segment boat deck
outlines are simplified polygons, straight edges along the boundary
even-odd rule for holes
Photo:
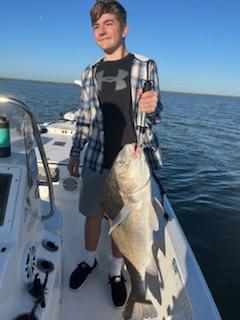
[[[158,269],[158,276],[145,275],[148,288],[148,294],[158,312],[157,320],[207,320],[220,319],[219,315],[191,249],[168,200],[164,195],[164,211],[169,214],[169,221],[164,217],[162,207],[160,203],[161,198],[158,186],[153,179],[152,189],[154,197],[159,200],[154,203],[159,222],[160,229],[154,235],[153,253]],[[66,319],[75,320],[77,316],[79,320],[122,320],[122,309],[116,309],[112,304],[108,282],[108,273],[111,256],[110,249],[110,240],[108,236],[108,222],[103,218],[101,239],[98,248],[98,266],[84,286],[78,291],[72,291],[69,287],[69,278],[71,273],[84,258],[84,218],[78,210],[79,191],[69,192],[63,189],[63,183],[55,183],[54,187],[55,201],[57,207],[61,209],[63,220],[62,236],[63,240],[63,276],[61,320]],[[62,157],[60,163],[55,162],[56,153],[54,141],[61,141],[66,142],[62,149],[70,148],[71,139],[67,136],[48,134],[48,139],[42,138],[50,166],[58,166],[60,174],[60,182],[70,175],[67,170],[68,159],[63,156],[67,154],[62,151]],[[125,274],[127,281],[127,289],[129,294],[131,285],[126,269]]]
[[[47,182],[38,189],[38,180],[36,156],[38,160],[38,166],[42,167],[38,151],[35,157],[35,150],[31,127],[27,126],[29,118],[24,119],[24,136],[22,131],[23,117],[22,112],[19,117],[19,124],[15,117],[15,109],[10,109],[8,116],[13,127],[11,131],[11,144],[12,154],[10,158],[1,159],[0,167],[2,174],[8,174],[12,169],[14,178],[10,185],[18,192],[11,193],[18,196],[18,203],[8,201],[7,215],[9,211],[14,218],[10,219],[8,225],[14,222],[14,226],[8,233],[1,231],[1,244],[3,245],[1,271],[3,276],[1,291],[1,316],[6,320],[12,320],[16,315],[33,310],[38,320],[115,320],[122,319],[122,310],[113,308],[108,281],[108,272],[111,256],[107,221],[103,220],[101,239],[98,249],[98,266],[85,286],[78,291],[71,291],[68,285],[70,274],[82,260],[84,256],[84,218],[78,211],[79,189],[71,188],[79,182],[69,176],[67,166],[73,131],[65,126],[53,126],[51,131],[47,132],[39,137],[35,128],[35,135],[38,148],[43,151],[40,141],[41,138],[46,154],[43,158],[47,169],[47,161],[51,171],[58,178],[52,183]],[[164,212],[159,197],[159,190],[154,179],[152,184],[154,204],[159,221],[159,230],[154,233],[153,253],[158,269],[158,276],[146,275],[147,293],[158,311],[158,320],[221,320],[220,316],[197,262],[166,195],[163,196]],[[49,266],[52,262],[54,267],[49,275],[46,291],[43,298],[47,304],[40,308],[26,289],[26,285],[40,274],[42,284],[50,271],[46,268],[40,269],[42,261]],[[48,193],[53,185],[56,209],[54,216],[42,223],[42,217],[49,213],[49,202]],[[43,240],[51,240],[56,243],[59,250],[53,253],[43,248]],[[130,290],[130,282],[126,271],[128,294]],[[11,203],[17,206],[17,210],[13,210]],[[9,245],[7,235],[12,242]],[[85,155],[82,151],[81,157]],[[62,249],[60,244],[62,239]],[[56,213],[60,211],[61,215]]]
[[[111,258],[110,241],[108,234],[108,223],[106,219],[103,219],[101,236],[98,248],[98,265],[96,269],[90,276],[86,284],[79,291],[74,291],[69,288],[69,278],[71,273],[84,258],[84,218],[78,210],[78,199],[79,195],[78,191],[72,192],[64,191],[61,185],[55,184],[55,201],[57,209],[61,207],[62,219],[63,263],[62,296],[62,307],[60,320],[75,320],[77,316],[79,320],[121,320],[123,308],[117,309],[113,306],[111,298],[110,287],[108,283],[108,272]],[[160,214],[160,229],[155,236],[155,251],[158,260],[159,276],[147,276],[148,292],[149,296],[157,309],[159,315],[157,320],[176,319],[172,316],[177,314],[179,320],[188,319],[192,319],[189,317],[182,318],[183,309],[182,292],[182,285],[179,281],[178,277],[173,277],[173,267],[169,258],[169,265],[166,265],[166,257],[168,251],[166,248],[164,233],[165,219]],[[127,288],[129,294],[130,292],[130,280],[127,271],[124,269],[124,274],[127,280]],[[63,172],[67,170],[65,166],[61,166],[62,175],[66,176],[67,172]],[[42,187],[42,192],[44,196],[44,187]],[[158,212],[162,213],[159,207]],[[161,256],[165,257],[161,260]],[[175,285],[179,282],[178,286]]]
[[[61,320],[70,319],[68,320],[83,319],[95,320],[106,319],[113,319],[120,320],[122,311],[114,309],[111,301],[110,290],[108,283],[108,270],[110,259],[110,247],[106,237],[107,227],[107,223],[103,220],[102,236],[99,244],[98,257],[98,265],[94,272],[90,275],[86,284],[79,291],[74,291],[69,288],[69,278],[72,271],[76,268],[77,264],[83,260],[84,256],[84,250],[83,246],[84,242],[84,232],[83,234],[84,219],[78,211],[77,206],[73,207],[73,211],[69,213],[69,208],[66,206],[64,214],[63,225],[63,288],[62,305]]]

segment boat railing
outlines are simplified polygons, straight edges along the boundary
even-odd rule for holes
[[[55,210],[54,203],[54,196],[51,175],[46,156],[43,146],[38,127],[37,121],[34,115],[27,106],[26,104],[25,104],[21,101],[15,98],[10,97],[0,96],[0,104],[9,103],[13,104],[23,110],[29,116],[31,123],[33,131],[33,133],[41,158],[44,168],[46,172],[48,191],[49,189],[49,194],[50,208],[49,213],[43,216],[42,215],[42,220],[46,220],[50,218],[54,215]]]

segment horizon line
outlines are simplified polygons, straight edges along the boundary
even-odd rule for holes
[[[215,96],[228,97],[239,98],[240,96],[240,95],[223,94],[211,93],[192,92],[182,91],[175,90],[169,89],[160,89],[161,92],[174,93],[186,94],[201,95]],[[48,80],[40,80],[26,79],[20,78],[2,77],[0,75],[0,80],[15,80],[19,81],[36,82],[44,83],[61,84],[70,85],[74,85],[78,86],[74,83],[75,79],[71,82],[58,81]]]

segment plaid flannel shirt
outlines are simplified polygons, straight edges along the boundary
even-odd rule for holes
[[[96,79],[96,73],[97,65],[103,60],[101,59],[86,68],[81,77],[82,85],[81,91],[80,106],[78,110],[78,115],[76,123],[76,132],[73,138],[73,144],[71,149],[70,156],[79,156],[85,145],[88,142],[83,165],[95,171],[102,172],[104,144],[104,138],[103,115],[100,107],[100,103],[98,97],[98,87]],[[145,131],[143,141],[144,149],[151,169],[156,170],[160,169],[162,165],[160,151],[157,138],[155,134],[152,130],[152,126],[160,122],[161,117],[162,105],[160,101],[160,94],[158,74],[156,65],[154,61],[140,55],[134,54],[134,59],[132,64],[130,77],[133,119],[136,134],[138,134],[138,128],[141,124],[141,119],[142,113],[138,106],[139,97],[137,94],[138,89],[143,88],[144,81],[149,80],[152,82],[153,89],[158,93],[158,104],[156,110],[153,114],[146,114]]]

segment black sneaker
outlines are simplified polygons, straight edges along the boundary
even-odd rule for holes
[[[69,284],[71,289],[75,290],[80,289],[80,288],[86,281],[88,276],[93,270],[97,265],[97,263],[96,258],[93,267],[91,267],[84,261],[79,264],[78,265],[78,266],[72,273],[70,277],[70,281]]]
[[[109,275],[109,282],[107,282],[111,284],[111,289],[112,299],[115,306],[116,307],[122,307],[125,303],[127,297],[127,293],[125,283],[126,282],[122,274],[121,275],[110,277]]]

